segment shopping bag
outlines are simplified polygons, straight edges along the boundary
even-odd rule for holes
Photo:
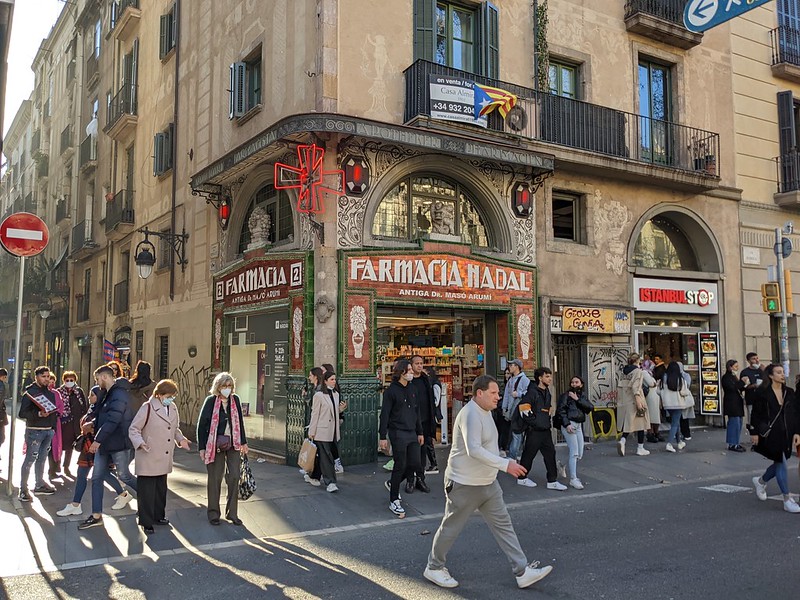
[[[309,439],[305,439],[301,447],[298,457],[298,466],[305,470],[307,473],[311,473],[314,469],[317,451],[316,443]]]
[[[246,455],[242,459],[240,471],[239,489],[238,492],[240,500],[247,500],[253,495],[257,488],[257,485],[255,480]]]

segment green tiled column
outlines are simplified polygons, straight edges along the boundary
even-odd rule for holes
[[[343,464],[359,464],[377,461],[378,429],[378,422],[380,410],[380,394],[378,390],[378,383],[375,377],[342,377],[339,381],[342,397],[348,405],[345,415],[345,420],[341,433],[342,437],[339,446]]]

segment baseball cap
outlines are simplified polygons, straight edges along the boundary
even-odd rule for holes
[[[523,361],[521,359],[517,358],[511,361],[510,361],[509,365],[513,364],[517,366],[522,370],[524,367]]]

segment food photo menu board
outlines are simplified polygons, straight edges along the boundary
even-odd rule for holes
[[[700,378],[699,387],[701,398],[701,415],[722,416],[722,409],[720,383],[720,360],[719,337],[718,332],[699,332],[698,337],[698,344],[700,352]]]

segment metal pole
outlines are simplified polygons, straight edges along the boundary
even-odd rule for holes
[[[788,322],[786,307],[786,290],[784,273],[783,238],[782,228],[775,228],[778,278],[781,306],[781,310],[779,314],[780,321],[779,326],[779,336],[780,358],[785,376],[788,382],[790,373],[789,364]]]
[[[22,363],[21,358],[22,354],[21,349],[21,333],[23,300],[24,282],[25,258],[23,255],[20,260],[17,317],[16,328],[14,374],[12,385],[12,413],[10,419],[9,454],[8,464],[7,487],[7,492],[9,496],[13,496],[13,463],[15,443],[15,436],[18,408],[18,398],[21,381],[21,377]]]

